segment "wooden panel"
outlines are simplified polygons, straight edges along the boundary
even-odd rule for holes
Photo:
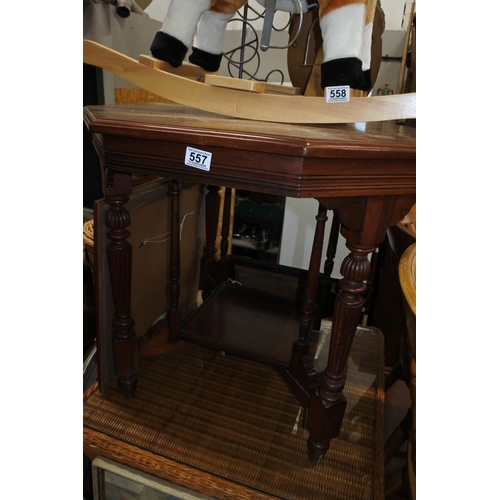
[[[340,197],[415,193],[416,161],[415,129],[391,123],[370,123],[358,125],[303,126],[279,124],[230,119],[176,105],[158,103],[141,105],[85,108],[85,118],[92,132],[105,135],[99,145],[99,136],[94,137],[96,147],[107,167],[133,172],[138,169],[145,173],[161,176],[168,171],[171,176],[190,180],[194,182],[247,189],[251,191],[295,197]],[[192,146],[212,153],[212,163],[209,172],[184,165],[186,146]]]
[[[94,133],[105,134],[116,134],[118,129],[121,136],[147,138],[157,140],[168,140],[170,134],[173,140],[196,141],[200,144],[220,145],[226,148],[241,148],[248,144],[248,150],[301,156],[384,158],[394,158],[396,153],[399,157],[415,158],[416,142],[416,131],[410,127],[401,126],[391,122],[353,124],[311,125],[300,125],[233,119],[175,104],[142,104],[138,115],[136,106],[105,107],[89,106],[84,109],[84,118]],[[358,98],[366,101],[373,98]],[[285,99],[294,98],[281,96]],[[386,96],[380,99],[390,98]]]
[[[415,192],[415,162],[410,160],[373,160],[369,163],[348,158],[340,158],[328,161],[312,158],[301,159],[297,157],[282,155],[275,155],[272,162],[267,161],[266,154],[248,150],[226,150],[222,148],[199,144],[192,138],[191,143],[170,143],[157,141],[153,144],[141,139],[129,138],[126,142],[115,136],[104,137],[107,150],[106,161],[108,168],[134,171],[137,160],[137,151],[144,151],[145,155],[141,157],[141,169],[149,174],[164,175],[166,170],[165,157],[169,157],[168,170],[171,176],[178,176],[199,183],[220,185],[253,191],[295,197],[334,197],[363,196],[374,194],[392,194],[399,193],[411,194]],[[188,144],[212,153],[212,163],[209,173],[184,165],[184,156]],[[369,177],[375,169],[379,171],[377,176]],[[238,180],[236,183],[234,173],[238,169]]]

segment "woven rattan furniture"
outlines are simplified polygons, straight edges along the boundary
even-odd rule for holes
[[[116,384],[108,391],[101,394],[95,386],[83,397],[84,452],[90,458],[102,457],[216,499],[265,500],[277,499],[298,500],[368,499],[382,500],[384,487],[383,443],[384,433],[384,373],[383,336],[379,329],[360,327],[356,333],[348,363],[348,377],[345,389],[347,406],[342,430],[320,463],[312,465],[307,457],[307,431],[304,427],[304,410],[276,369],[269,366],[194,345],[189,349],[141,361],[139,370],[140,380],[134,398],[124,399]],[[316,339],[326,340],[331,330],[331,321],[323,320],[320,331],[312,331],[312,350],[319,366],[326,362],[327,343],[320,342],[324,350],[316,349]]]
[[[105,171],[105,198],[110,207],[106,220],[109,233],[108,259],[115,306],[113,333],[118,383],[124,396],[133,397],[138,383],[139,363],[138,342],[130,305],[131,248],[127,241],[131,214],[124,208],[131,190],[133,175],[155,175],[172,179],[171,268],[171,304],[168,317],[168,343],[194,342],[211,349],[224,351],[278,368],[288,381],[292,391],[307,409],[307,420],[309,457],[316,462],[326,454],[331,440],[340,433],[346,402],[343,392],[346,381],[345,367],[361,313],[366,281],[370,274],[369,255],[384,238],[388,226],[399,222],[415,202],[416,181],[415,170],[415,130],[390,122],[308,126],[255,122],[222,117],[176,105],[163,104],[124,106],[93,106],[85,108],[84,115]],[[218,186],[299,198],[315,198],[319,201],[316,229],[305,291],[299,312],[286,299],[236,287],[226,282],[226,264],[218,259],[215,244],[220,199]],[[202,267],[206,300],[195,315],[182,323],[177,306],[179,294],[179,270],[183,260],[179,250],[179,179],[207,184],[206,211],[206,246]],[[314,321],[314,310],[327,210],[337,210],[350,253],[341,266],[342,276],[334,310],[327,368],[318,373],[311,358],[309,337]],[[191,147],[212,154],[210,168],[205,170],[185,164],[186,152]]]

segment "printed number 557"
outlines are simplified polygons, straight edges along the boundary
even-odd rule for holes
[[[202,155],[199,153],[190,152],[189,156],[189,160],[193,162],[198,163],[204,164],[207,157],[206,155]]]

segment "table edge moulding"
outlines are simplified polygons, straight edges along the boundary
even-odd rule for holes
[[[415,129],[392,122],[375,122],[327,125],[300,125],[252,121],[225,117],[175,104],[154,104],[111,106],[91,106],[84,108],[84,119],[90,131],[103,168],[105,199],[109,206],[105,222],[109,230],[108,261],[114,300],[113,341],[118,382],[124,395],[132,398],[138,381],[139,344],[130,307],[131,247],[127,241],[130,216],[125,207],[132,189],[132,175],[152,175],[171,179],[171,213],[170,286],[171,304],[168,314],[167,345],[188,341],[276,366],[282,372],[294,393],[307,409],[307,420],[309,457],[316,463],[327,452],[331,440],[339,434],[346,403],[343,393],[346,363],[362,310],[366,281],[370,275],[369,254],[383,241],[388,226],[397,224],[415,203],[416,183],[416,148]],[[300,310],[275,297],[258,297],[256,291],[232,290],[227,280],[228,256],[223,252],[218,256],[215,246],[220,198],[220,186],[298,198],[314,198],[319,201],[310,264]],[[179,272],[182,260],[179,249],[179,181],[190,181],[206,185],[206,243],[200,281],[205,301],[193,315],[182,321],[177,307],[180,287]],[[328,211],[335,211],[350,252],[342,264],[334,310],[327,367],[321,371],[314,368],[308,338],[314,322],[315,306]],[[186,147],[196,148],[212,154],[209,170],[202,170],[185,164]],[[226,308],[226,302],[236,307],[238,314],[231,314]],[[227,238],[228,228],[222,227],[222,238]],[[266,316],[259,324],[259,310]]]

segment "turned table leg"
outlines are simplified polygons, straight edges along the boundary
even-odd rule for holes
[[[179,308],[180,288],[180,189],[178,180],[172,180],[171,185],[171,228],[170,251],[170,296],[171,300],[169,314],[169,343],[178,342],[180,338],[180,313]]]
[[[228,277],[229,269],[227,256],[229,245],[229,234],[231,211],[231,203],[232,189],[226,187],[224,191],[224,199],[220,246],[220,259],[217,255],[217,239],[221,201],[220,190],[220,186],[208,185],[205,200],[205,207],[206,241],[203,255],[201,261],[199,289],[203,290],[202,295],[204,301],[220,283],[226,281]]]
[[[109,270],[113,299],[115,309],[112,324],[113,345],[115,366],[119,386],[126,397],[133,396],[137,384],[138,362],[138,345],[133,320],[130,309],[131,297],[132,249],[130,244],[127,240],[131,233],[127,229],[131,222],[129,213],[125,207],[132,189],[131,174],[114,173],[109,172],[105,192],[105,200],[109,207],[105,217],[105,224],[109,229],[108,236],[110,241],[107,247]]]
[[[229,236],[231,212],[231,207],[232,189],[225,187],[224,198],[223,212],[221,233],[220,252],[220,260],[223,262],[227,260],[228,253],[229,247]]]
[[[324,268],[322,280],[320,281],[318,291],[318,302],[321,308],[321,315],[320,319],[327,317],[331,317],[333,307],[331,297],[334,292],[332,288],[333,282],[331,275],[332,275],[334,264],[334,260],[336,256],[339,238],[340,222],[338,215],[335,210],[333,212],[333,216],[326,254],[326,259],[324,263]]]
[[[312,361],[309,355],[309,335],[313,326],[313,315],[316,302],[316,297],[318,286],[322,251],[324,240],[324,234],[326,221],[328,220],[326,207],[319,203],[315,233],[311,253],[310,262],[304,296],[302,303],[302,307],[299,330],[299,336],[293,347],[290,366],[290,372],[306,392],[310,392],[312,387],[316,387],[316,374],[313,368]]]
[[[323,279],[326,284],[331,284],[331,275],[333,271],[334,264],[334,260],[336,255],[338,244],[340,225],[340,221],[337,214],[333,210],[333,218],[329,238],[326,255],[326,260],[324,264],[324,270]]]
[[[219,192],[221,187],[210,185],[206,187],[208,191],[205,197],[206,242],[204,252],[201,263],[199,288],[203,291],[202,295],[204,300],[216,286],[213,279],[213,273],[217,258],[217,252],[216,241],[220,208],[221,198]]]
[[[342,263],[341,270],[343,277],[339,284],[339,292],[336,299],[333,315],[328,364],[320,383],[319,390],[312,394],[309,411],[308,428],[310,435],[308,443],[310,459],[317,461],[325,454],[329,447],[329,441],[338,435],[346,407],[346,401],[342,391],[344,387],[346,378],[345,369],[348,357],[358,324],[363,304],[364,293],[366,288],[364,280],[368,279],[370,272],[370,263],[367,257],[374,248],[346,243],[351,252]]]
[[[343,261],[340,271],[343,277],[339,284],[334,307],[327,368],[321,378],[318,389],[311,394],[307,424],[310,435],[308,442],[309,458],[317,463],[329,448],[330,441],[339,434],[346,406],[346,400],[343,394],[346,377],[346,370],[348,358],[361,315],[366,289],[366,281],[370,276],[370,263],[368,256],[384,238],[388,225],[397,223],[410,205],[411,197],[380,196],[339,199],[323,199],[319,200],[329,209],[336,209],[341,223],[341,233],[345,238],[350,253]]]

